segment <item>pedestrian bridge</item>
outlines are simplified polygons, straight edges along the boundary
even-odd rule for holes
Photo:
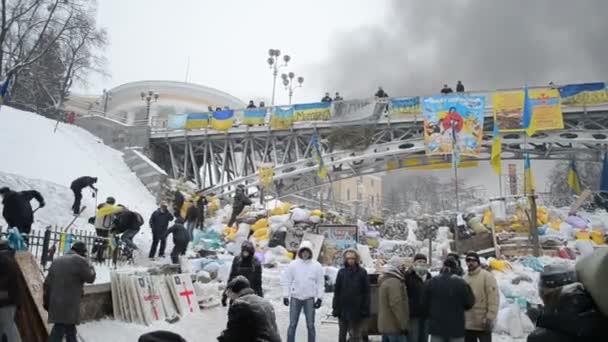
[[[450,157],[429,157],[425,155],[423,121],[420,114],[394,115],[387,111],[387,99],[365,99],[332,103],[331,118],[326,121],[295,122],[289,129],[273,129],[268,124],[248,126],[237,121],[228,131],[218,131],[208,128],[193,130],[177,130],[164,128],[167,123],[160,123],[151,129],[150,148],[152,159],[173,177],[184,177],[194,182],[207,193],[230,194],[238,184],[260,185],[258,170],[261,164],[274,166],[274,173],[272,191],[279,197],[312,189],[334,181],[401,168],[410,168],[441,162],[450,162]],[[528,152],[533,159],[580,160],[599,161],[608,144],[608,105],[590,106],[562,106],[564,121],[564,130],[538,132],[530,138],[523,133],[502,133],[502,156],[503,160],[520,159]],[[493,113],[492,102],[488,100],[485,108],[484,131],[481,156],[474,160],[489,160],[493,127]],[[323,161],[328,169],[328,177],[321,180],[318,176],[318,160],[313,142],[313,135],[318,138]],[[492,92],[468,93],[491,98]]]

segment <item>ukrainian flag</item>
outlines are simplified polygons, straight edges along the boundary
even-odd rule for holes
[[[234,110],[222,110],[213,112],[212,116],[211,123],[212,128],[221,131],[225,131],[232,127],[235,120],[234,115]]]
[[[187,115],[187,119],[185,124],[185,128],[188,129],[200,129],[208,127],[209,118],[209,114],[207,113],[190,113],[188,114]]]
[[[498,126],[496,121],[494,122],[493,137],[493,141],[491,149],[491,158],[490,163],[494,170],[498,175],[502,175],[501,160],[501,155],[502,149],[501,138],[499,132]]]
[[[576,170],[575,160],[571,160],[567,175],[567,183],[568,185],[576,194],[580,194],[582,192],[582,188],[579,176]]]
[[[524,94],[524,101],[522,119],[522,128],[526,131],[529,136],[533,135],[535,131],[532,120],[533,113],[532,108],[532,104],[530,100],[529,95],[528,87],[525,85]]]
[[[294,105],[294,113],[295,121],[326,121],[331,119],[331,102],[318,102],[320,103],[298,104]]]
[[[273,113],[271,119],[270,126],[274,129],[287,129],[293,125],[294,119],[294,108],[291,106],[287,107],[274,107]]]
[[[534,191],[534,180],[532,172],[529,154],[527,152],[524,161],[524,194],[532,194]]]
[[[260,109],[249,109],[244,111],[244,123],[247,125],[261,125],[265,123],[265,119],[267,111],[265,107]]]
[[[321,179],[325,179],[327,176],[327,167],[324,163],[321,152],[321,150],[317,135],[315,133],[312,138],[311,144],[313,147],[319,164],[319,168],[317,172],[318,177]]]

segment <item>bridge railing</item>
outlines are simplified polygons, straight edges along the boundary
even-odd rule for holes
[[[167,118],[154,118],[149,122],[153,133],[161,133],[173,131],[198,131],[202,130],[223,131],[228,131],[235,127],[252,126],[262,126],[274,129],[287,129],[292,126],[315,125],[326,123],[363,122],[371,120],[402,121],[415,121],[422,120],[422,103],[424,98],[432,96],[436,97],[451,96],[482,96],[485,100],[485,116],[490,117],[494,116],[493,100],[496,93],[519,91],[523,93],[523,88],[510,88],[491,91],[472,91],[445,95],[431,94],[424,96],[373,98],[358,99],[326,103],[322,102],[247,109],[225,109],[213,112],[188,113],[172,115]],[[608,92],[604,84],[602,89],[593,91],[585,90],[587,85],[597,85],[595,84],[571,85],[560,87],[534,86],[527,89],[554,89],[567,96],[561,97],[561,104],[565,112],[585,110],[595,110],[597,106],[608,107]],[[581,91],[572,96],[572,91],[565,93],[564,89],[569,89],[573,87],[580,87]]]

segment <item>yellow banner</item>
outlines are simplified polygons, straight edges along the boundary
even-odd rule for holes
[[[563,129],[564,126],[560,100],[560,95],[558,89],[552,89],[546,88],[542,89],[529,89],[529,97],[532,108],[532,120],[531,125],[534,131],[536,131]]]
[[[494,119],[498,126],[500,132],[513,132],[522,131],[522,122],[524,99],[524,93],[523,89],[518,91],[498,92],[493,93],[493,113]]]

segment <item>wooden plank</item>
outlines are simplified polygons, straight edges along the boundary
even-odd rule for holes
[[[50,327],[47,323],[48,319],[48,315],[46,311],[43,307],[43,291],[44,277],[38,264],[30,252],[17,252],[15,256],[21,275],[17,280],[19,283],[20,294],[23,299],[23,305],[18,309],[16,317],[16,322],[22,337],[22,341],[35,342],[47,342],[50,331]]]

